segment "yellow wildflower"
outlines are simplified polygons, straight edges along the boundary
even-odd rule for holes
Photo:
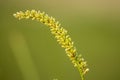
[[[74,67],[77,67],[80,72],[80,73],[82,80],[84,80],[83,76],[87,73],[86,72],[90,71],[89,70],[87,67],[86,60],[85,62],[81,55],[78,55],[75,47],[74,46],[72,41],[70,37],[67,33],[67,29],[66,31],[63,27],[60,26],[59,22],[54,19],[53,17],[49,17],[48,15],[43,12],[33,10],[29,11],[31,10],[26,10],[25,12],[19,11],[21,12],[16,12],[18,13],[14,14],[15,17],[19,19],[19,20],[24,18],[27,19],[32,18],[30,19],[39,21],[44,24],[48,26],[49,26],[51,32],[55,37],[57,40],[57,41],[61,46],[62,47],[64,48],[67,55],[70,59],[74,65]]]

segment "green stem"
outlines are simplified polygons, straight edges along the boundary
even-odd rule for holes
[[[78,69],[80,74],[81,80],[85,80],[84,77],[84,76],[79,68]]]

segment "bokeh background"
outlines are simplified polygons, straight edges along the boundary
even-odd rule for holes
[[[54,37],[50,32],[48,27],[36,21],[28,20],[18,20],[13,17],[13,13],[20,11],[30,10],[32,9],[44,11],[50,15],[56,18],[68,32],[75,43],[78,53],[82,54],[85,59],[88,63],[90,70],[85,76],[86,80],[120,80],[120,0],[0,0],[0,80],[51,80],[55,79],[62,80],[81,80],[78,70],[74,68],[69,59],[66,55],[64,50],[57,43]]]

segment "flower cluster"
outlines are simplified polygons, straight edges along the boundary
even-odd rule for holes
[[[85,62],[81,55],[78,55],[75,47],[74,46],[72,41],[70,37],[67,33],[67,29],[66,31],[63,27],[61,27],[60,23],[53,18],[54,17],[49,17],[48,15],[43,12],[32,10],[31,11],[27,10],[28,11],[22,12],[23,11],[18,12],[15,14],[14,15],[15,17],[19,19],[19,20],[24,18],[27,19],[32,18],[30,19],[39,21],[44,24],[48,26],[49,26],[51,32],[55,37],[57,40],[57,41],[61,46],[62,47],[64,48],[67,55],[70,59],[76,68],[77,67],[79,69],[82,79],[84,75],[84,74],[90,70],[87,68],[86,60]]]

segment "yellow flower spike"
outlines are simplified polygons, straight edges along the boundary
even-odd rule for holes
[[[67,55],[70,59],[74,66],[75,67],[77,67],[80,73],[81,79],[84,80],[84,75],[90,70],[87,68],[87,64],[85,60],[84,62],[84,60],[81,55],[81,54],[78,55],[75,46],[74,48],[74,44],[71,39],[69,35],[67,35],[67,30],[64,29],[59,22],[54,19],[56,18],[50,17],[46,14],[44,13],[46,12],[42,12],[33,10],[29,11],[31,10],[26,10],[25,12],[20,11],[20,12],[15,13],[17,14],[13,14],[14,17],[19,19],[19,20],[24,18],[27,19],[32,18],[30,19],[39,21],[44,24],[48,26],[49,26],[51,32],[55,37],[57,40],[57,41],[61,46],[62,47],[64,48]]]

